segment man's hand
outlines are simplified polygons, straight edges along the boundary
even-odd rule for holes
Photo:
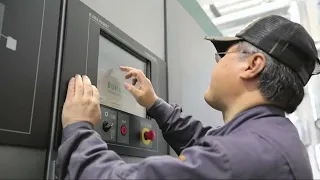
[[[66,99],[63,107],[62,116],[62,124],[64,129],[67,125],[82,121],[90,122],[93,126],[97,124],[101,117],[100,105],[99,100],[99,93],[96,87],[92,85],[90,79],[86,76],[75,75],[77,76],[71,78],[69,82]]]
[[[135,69],[131,67],[126,67],[120,66],[120,70],[127,73],[125,77],[127,79],[133,77],[132,84],[129,84],[125,82],[125,87],[135,98],[140,105],[147,108],[147,109],[151,108],[158,98],[154,91],[154,90],[150,81],[141,70]],[[138,81],[140,85],[140,87],[135,87],[135,86]]]

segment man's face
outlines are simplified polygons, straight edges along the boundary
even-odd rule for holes
[[[215,109],[220,110],[220,111],[224,109],[226,105],[226,99],[234,97],[241,92],[241,80],[239,75],[243,69],[241,67],[241,61],[239,61],[239,54],[237,50],[237,45],[233,45],[235,46],[230,47],[224,56],[224,57],[218,60],[212,72],[210,84],[205,94],[205,99],[208,104]]]
[[[258,94],[253,92],[258,92],[259,96],[261,96],[260,92],[258,88],[258,78],[259,74],[264,68],[266,64],[266,59],[264,55],[260,53],[249,54],[238,51],[237,44],[232,46],[225,52],[220,52],[225,54],[225,56],[219,60],[213,70],[211,77],[211,81],[209,86],[205,94],[205,99],[208,104],[215,109],[222,111],[226,110],[228,104],[237,103],[236,100],[241,96],[246,94],[246,99],[248,100],[251,98],[258,98],[252,96]],[[240,57],[240,56],[246,54],[246,58],[244,59]]]

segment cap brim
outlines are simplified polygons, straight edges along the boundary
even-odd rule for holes
[[[208,40],[212,42],[215,47],[218,53],[219,52],[226,52],[230,47],[236,43],[238,43],[238,42],[243,40],[242,38],[234,37],[213,37],[207,36],[206,35],[205,40]]]

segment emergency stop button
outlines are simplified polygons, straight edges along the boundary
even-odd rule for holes
[[[156,136],[156,134],[154,130],[149,130],[145,132],[144,131],[144,136],[145,140],[147,140],[154,141],[154,140]]]
[[[124,136],[126,135],[127,131],[127,127],[124,125],[122,125],[120,129],[121,134]]]

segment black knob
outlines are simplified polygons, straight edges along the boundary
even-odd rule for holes
[[[106,132],[108,132],[111,128],[113,125],[113,123],[111,124],[106,121],[104,121],[102,125],[102,129]]]

